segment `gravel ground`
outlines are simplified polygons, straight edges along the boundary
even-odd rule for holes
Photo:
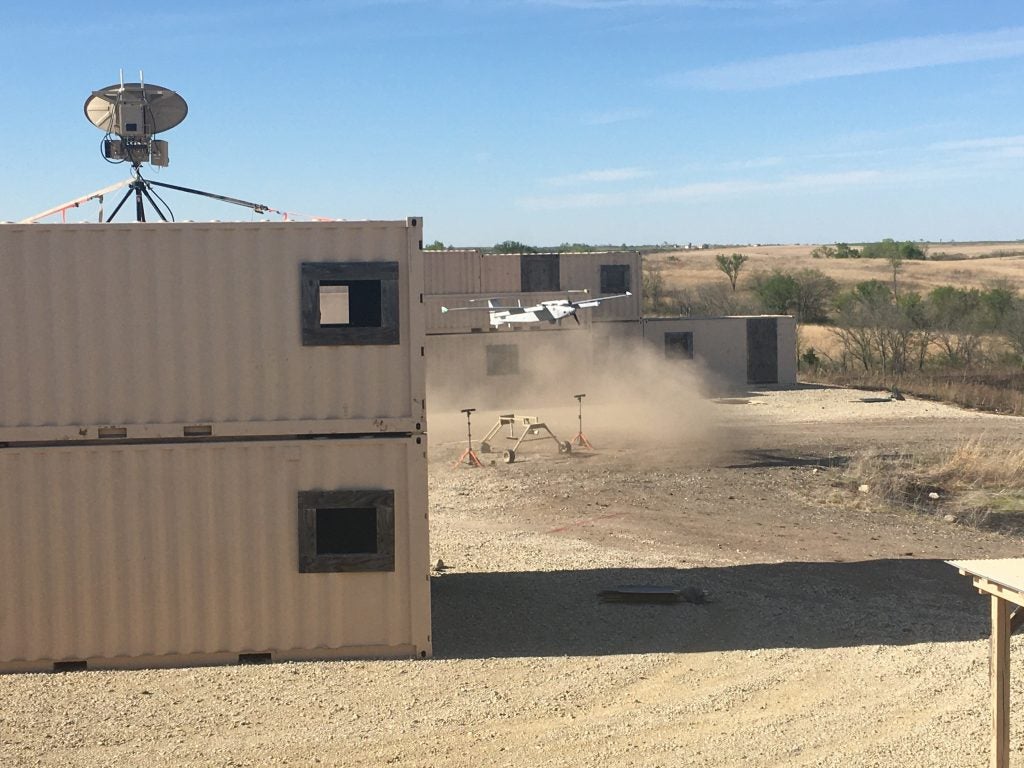
[[[210,765],[455,766],[984,766],[988,764],[987,604],[942,558],[1019,555],[1021,541],[942,522],[938,517],[894,514],[844,502],[841,465],[859,449],[923,450],[937,440],[977,435],[1016,440],[1020,422],[918,401],[890,403],[877,395],[836,389],[802,388],[702,404],[689,432],[656,445],[590,405],[588,435],[599,447],[593,455],[558,456],[552,443],[531,445],[514,464],[452,469],[465,431],[458,417],[431,421],[431,556],[446,563],[433,582],[434,659],[300,663],[167,670],[8,675],[0,677],[0,766]],[[708,602],[649,606],[601,603],[596,593],[622,584],[657,584],[706,594]],[[566,435],[575,427],[575,410],[554,413]],[[1024,719],[1016,718],[1013,744],[1022,744]],[[1014,710],[1019,711],[1024,686],[1013,682]]]

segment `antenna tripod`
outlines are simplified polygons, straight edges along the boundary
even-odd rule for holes
[[[128,189],[106,221],[111,222],[129,198],[134,194],[136,211],[136,222],[146,222],[144,199],[148,201],[163,222],[169,221],[161,209],[154,200],[150,192],[151,187],[155,186],[207,197],[226,202],[250,208],[257,213],[265,213],[271,210],[268,206],[235,198],[194,189],[150,180],[142,177],[139,165],[135,164],[133,168],[133,179],[127,183]]]
[[[573,439],[570,444],[576,446],[584,447],[593,451],[593,447],[588,440],[582,430],[582,401],[586,394],[577,394],[573,396],[578,401],[578,410],[579,430],[577,434]]]
[[[170,207],[153,188],[158,187],[206,197],[252,209],[256,213],[284,213],[262,204],[191,188],[149,180],[142,176],[140,168],[145,162],[160,168],[168,165],[168,143],[155,136],[180,124],[188,114],[188,106],[183,98],[173,90],[144,82],[141,70],[138,83],[124,83],[123,71],[119,82],[93,92],[84,104],[85,117],[105,134],[101,147],[101,155],[109,163],[130,163],[132,170],[131,178],[24,219],[19,223],[33,223],[59,212],[63,221],[67,211],[91,200],[98,200],[100,204],[99,221],[111,222],[128,200],[134,196],[136,222],[146,222],[145,202],[149,203],[162,221],[175,220]],[[103,206],[105,196],[125,187],[126,191],[110,215],[104,221]]]
[[[466,414],[467,422],[467,448],[462,454],[452,468],[456,468],[465,463],[470,467],[479,468],[483,468],[483,464],[472,447],[471,424],[471,414],[477,409],[471,408],[461,409],[461,412]]]

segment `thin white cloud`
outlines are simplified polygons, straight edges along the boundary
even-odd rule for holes
[[[594,170],[545,179],[545,183],[554,186],[568,186],[581,184],[619,182],[649,177],[652,173],[642,168],[628,167],[623,168]]]
[[[530,5],[550,6],[583,10],[610,10],[626,8],[659,7],[707,8],[718,10],[740,9],[747,10],[778,8],[791,9],[824,4],[835,0],[527,0]]]
[[[724,164],[723,168],[730,170],[751,170],[765,168],[777,167],[785,163],[785,159],[781,157],[774,157],[767,157],[730,161]]]
[[[651,114],[649,110],[631,109],[623,109],[594,114],[583,119],[584,124],[589,125],[607,125],[633,121],[647,118]]]
[[[695,183],[670,187],[653,188],[628,192],[596,193],[525,197],[517,201],[518,206],[533,210],[555,210],[606,207],[624,205],[638,205],[736,197],[745,195],[793,191],[812,191],[832,189],[855,185],[875,184],[905,178],[905,174],[893,174],[872,169],[846,172],[796,175],[775,180],[761,181],[743,180]]]
[[[680,0],[531,0],[531,4],[586,10],[604,10],[625,8],[674,6],[681,7],[748,7],[749,3],[741,0]]]
[[[941,151],[980,150],[987,150],[1024,147],[1024,134],[1015,136],[998,137],[938,142],[930,145],[929,149]]]
[[[951,34],[895,39],[853,46],[783,55],[696,69],[663,78],[664,84],[710,90],[748,90],[780,87],[818,80],[880,73],[944,65],[1020,57],[1024,55],[1024,26],[971,34]]]

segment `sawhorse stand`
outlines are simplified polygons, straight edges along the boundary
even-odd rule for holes
[[[472,447],[471,424],[471,414],[477,409],[471,408],[460,410],[466,414],[467,422],[467,448],[462,454],[452,468],[456,468],[463,464],[476,468],[481,468],[484,466]]]

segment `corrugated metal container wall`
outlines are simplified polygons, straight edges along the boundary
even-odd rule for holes
[[[47,669],[61,660],[85,660],[97,666],[144,666],[236,661],[240,653],[271,653],[275,659],[363,655],[425,655],[431,653],[425,437],[218,443],[191,445],[0,448],[0,671]],[[393,570],[386,572],[299,572],[299,491],[393,490]]]
[[[481,285],[480,292],[487,295],[491,295],[499,293],[521,293],[521,263],[519,254],[486,254],[481,257]]]
[[[406,222],[0,225],[0,441],[95,438],[100,425],[129,426],[127,437],[180,437],[182,424],[235,425],[213,434],[251,434],[370,431],[412,431],[423,418],[424,379],[420,221]],[[397,342],[338,346],[304,345],[302,304],[303,262],[397,263]]]
[[[489,315],[485,303],[471,303],[468,296],[460,294],[458,295],[428,295],[424,297],[424,304],[426,331],[427,335],[439,333],[467,333],[477,331],[486,331],[489,327]],[[449,312],[442,312],[442,307],[457,308],[461,311]]]
[[[435,296],[424,297],[427,334],[448,333],[464,333],[490,330],[489,313],[485,302],[471,302],[469,297],[463,295]],[[520,324],[516,326],[523,330],[577,330],[581,328],[590,329],[592,320],[590,308],[578,312],[579,324],[571,318],[563,318],[561,322],[539,322]],[[548,293],[507,293],[500,297],[501,304],[505,306],[534,306],[542,301],[567,298],[565,292],[550,292]],[[441,312],[442,305],[449,308],[464,308],[473,307],[474,311],[462,310],[451,312]]]
[[[564,253],[560,255],[561,289],[587,289],[593,297],[630,291],[632,296],[608,301],[590,311],[595,322],[637,320],[641,318],[642,298],[642,262],[640,254],[634,251],[616,252]],[[606,273],[603,281],[602,272]]]
[[[424,251],[424,294],[477,294],[481,292],[481,253],[477,250],[465,250],[435,251]]]

